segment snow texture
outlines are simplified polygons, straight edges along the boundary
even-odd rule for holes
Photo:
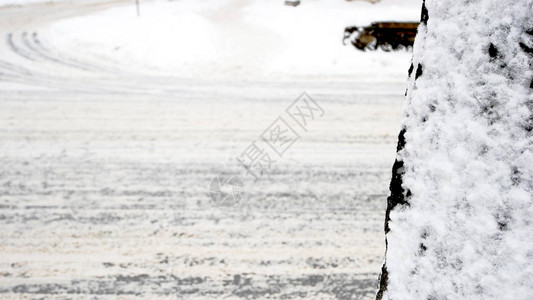
[[[388,248],[378,298],[389,299],[530,299],[533,292],[533,247],[531,239],[533,213],[532,200],[533,191],[532,114],[533,109],[532,84],[532,56],[533,2],[529,0],[482,0],[474,1],[428,0],[423,7],[422,21],[415,44],[409,80],[403,129],[399,138],[397,161],[393,170],[386,225]]]
[[[337,72],[349,70],[354,77],[333,76],[335,70],[301,82],[259,81],[232,81],[230,76],[214,82],[207,76],[194,80],[179,78],[185,72],[162,72],[156,76],[126,59],[126,52],[134,54],[137,40],[154,34],[149,41],[162,44],[181,41],[186,54],[194,36],[179,28],[160,26],[176,12],[175,22],[196,32],[204,18],[220,34],[233,42],[222,46],[224,56],[232,47],[243,54],[220,64],[238,66],[270,52],[251,45],[256,41],[244,38],[261,32],[245,26],[244,18],[232,19],[231,12],[244,17],[251,4],[266,5],[267,1],[218,0],[222,5],[199,7],[207,1],[165,1],[151,7],[141,0],[141,18],[136,18],[134,1],[79,0],[31,7],[8,7],[0,9],[0,130],[0,299],[141,299],[230,300],[273,299],[372,299],[384,250],[382,220],[391,162],[395,156],[395,137],[401,120],[406,71],[412,55],[408,52],[358,52],[349,45],[342,47],[343,26],[367,22],[355,16],[345,24],[322,23],[322,29],[333,34],[335,44],[366,64],[391,61],[387,76],[373,76],[364,68],[350,69],[339,60]],[[304,90],[327,111],[274,165],[272,172],[253,185],[246,185],[246,197],[238,208],[218,208],[208,196],[209,181],[220,172],[243,171],[234,158],[244,151]],[[339,9],[326,9],[326,1],[305,1],[296,9],[279,2],[277,10],[306,21],[297,26],[314,26],[319,4],[323,18],[329,20]],[[120,41],[133,41],[118,50],[106,52],[109,38],[120,26],[102,15],[122,21],[119,12],[151,26],[136,37],[128,27]],[[276,46],[311,48],[322,38],[310,39],[313,28],[303,32],[307,39],[275,38]],[[357,15],[372,7],[367,18],[390,14],[395,6],[351,2]],[[307,68],[326,63],[331,52],[313,51]],[[216,68],[200,69],[204,65],[200,59],[182,67],[203,76]],[[62,27],[71,20],[79,20],[77,28]],[[89,30],[101,33],[103,37],[83,35]],[[418,19],[419,3],[409,13]],[[155,53],[171,57],[171,48]],[[79,28],[79,44],[71,41]],[[149,31],[160,28],[170,35]],[[288,15],[278,16],[288,23]],[[145,58],[138,56],[140,66]],[[56,26],[66,32],[62,36]],[[343,0],[330,1],[345,4]]]

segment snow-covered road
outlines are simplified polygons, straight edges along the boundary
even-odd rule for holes
[[[58,38],[50,28],[66,18],[91,14],[107,8],[131,5],[129,0],[68,2],[31,6],[0,8],[0,131],[0,291],[2,299],[51,298],[117,298],[242,299],[264,298],[285,299],[370,299],[374,294],[384,253],[383,220],[403,101],[407,66],[409,53],[380,53],[371,55],[391,55],[402,61],[386,76],[357,81],[351,76],[330,77],[336,80],[315,77],[293,81],[184,78],[168,71],[150,71],[89,51],[73,51],[55,42]],[[305,90],[327,111],[260,182],[244,187],[247,195],[239,207],[218,208],[208,197],[209,182],[217,173],[237,169],[234,159],[271,124],[274,119]],[[359,78],[364,79],[366,70],[359,70]]]

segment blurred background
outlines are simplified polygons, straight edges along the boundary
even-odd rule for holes
[[[411,55],[410,49],[362,51],[352,45],[352,31],[344,44],[345,28],[368,26],[377,21],[418,21],[421,1],[372,1],[316,0],[289,1],[255,0],[176,0],[172,1],[78,0],[0,0],[0,197],[0,299],[373,299],[385,249],[383,226],[390,174],[401,120],[404,94]],[[210,183],[219,174],[247,174],[236,158],[270,126],[305,91],[324,111],[324,116],[316,116],[297,141],[281,156],[271,156],[276,161],[257,181],[243,179],[244,195],[236,205],[219,205],[210,198]]]

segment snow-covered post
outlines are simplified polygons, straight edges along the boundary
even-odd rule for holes
[[[533,54],[533,0],[426,0],[422,9],[422,19],[415,42],[406,98],[405,116],[400,134],[387,205],[385,228],[387,244],[386,260],[383,266],[377,299],[530,299],[533,294],[533,243],[530,236],[533,231],[533,89],[532,72]]]

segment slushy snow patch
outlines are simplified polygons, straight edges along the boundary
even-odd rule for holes
[[[414,48],[412,73],[410,77],[404,123],[405,133],[405,144],[398,154],[398,161],[403,162],[403,167],[396,169],[403,181],[403,196],[407,204],[397,204],[390,213],[386,266],[388,277],[384,299],[531,299],[533,294],[533,242],[531,238],[533,214],[533,98],[532,94],[533,2],[529,0],[482,0],[478,1],[426,0],[428,17],[427,26],[421,25]]]

